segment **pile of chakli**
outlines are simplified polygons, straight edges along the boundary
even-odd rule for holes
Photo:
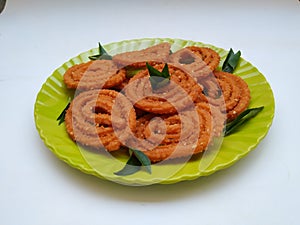
[[[205,151],[213,142],[214,138],[222,136],[225,123],[235,118],[249,106],[250,94],[247,84],[238,76],[228,73],[216,70],[220,61],[220,57],[216,51],[206,47],[189,46],[172,53],[170,50],[172,46],[168,43],[163,43],[141,50],[121,53],[113,56],[112,59],[96,60],[75,65],[68,69],[64,75],[64,82],[69,89],[76,89],[76,95],[66,113],[65,119],[67,132],[72,139],[81,145],[99,149],[104,149],[109,152],[118,150],[122,147],[137,149],[145,153],[153,163],[169,159],[184,157],[190,157],[195,154]],[[157,88],[152,87],[149,66],[158,71],[162,72],[166,67],[170,76],[167,83]]]

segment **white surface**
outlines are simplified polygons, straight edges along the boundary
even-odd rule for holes
[[[299,114],[299,96],[300,4],[298,0],[238,1],[155,0],[149,1],[88,1],[54,0],[48,1],[18,0],[8,0],[5,10],[0,16],[0,99],[1,103],[0,118],[0,135],[2,142],[0,164],[0,224],[6,225],[100,224],[173,224],[242,225],[262,224],[266,225],[299,224],[300,189]],[[232,47],[236,50],[240,49],[244,58],[254,64],[266,77],[273,89],[276,101],[276,112],[273,124],[267,136],[256,149],[233,166],[208,177],[172,185],[157,185],[146,187],[129,187],[116,184],[83,174],[57,159],[43,144],[35,128],[33,116],[33,109],[37,93],[48,76],[65,61],[81,52],[96,47],[98,41],[104,43],[142,37],[163,37],[180,38],[204,42],[228,49]]]

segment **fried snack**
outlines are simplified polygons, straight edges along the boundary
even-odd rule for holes
[[[174,115],[162,115],[148,114],[142,117],[137,120],[137,126],[136,135],[139,141],[136,142],[134,147],[144,152],[152,162],[158,162],[167,159],[171,159],[185,157],[189,157],[194,154],[202,152],[207,148],[212,138],[211,132],[212,126],[211,116],[205,109],[198,108],[192,112],[188,110]]]
[[[204,78],[209,75],[212,71],[211,70],[206,64],[201,57],[190,50],[186,48],[184,48],[170,55],[168,61],[170,64],[175,66],[183,70],[189,74],[196,80],[203,78]]]
[[[126,87],[126,86],[129,82],[130,78],[127,75],[127,71],[126,67],[120,69],[117,71],[117,75],[118,74],[122,77],[124,76],[125,77],[122,82],[117,85],[114,85],[116,86],[109,88],[115,90],[119,92],[123,90],[122,89]]]
[[[118,150],[123,146],[143,151],[153,163],[165,160],[191,156],[204,151],[213,143],[216,137],[222,137],[225,123],[234,119],[247,108],[250,102],[250,91],[246,82],[236,75],[216,70],[220,61],[220,56],[212,49],[205,47],[189,46],[170,55],[170,43],[163,43],[138,51],[127,52],[115,55],[112,60],[97,60],[73,66],[64,74],[64,80],[68,88],[78,89],[82,92],[75,97],[66,113],[65,120],[67,131],[71,139],[84,146],[95,148],[105,148],[108,152]],[[146,62],[161,72],[167,62],[171,81],[164,86],[156,88],[151,87],[149,71],[146,67]]]
[[[201,87],[198,84],[193,78],[183,71],[175,66],[169,65],[170,80],[169,84],[156,90],[152,89],[149,79],[150,75],[147,69],[145,69],[137,73],[134,77],[130,79],[129,84],[125,87],[124,92],[125,94],[133,103],[135,107],[148,112],[160,114],[173,114],[185,108],[190,106],[197,97],[198,93],[202,91]],[[161,72],[165,64],[163,63],[159,63],[153,67]]]
[[[104,148],[108,151],[118,150],[121,146],[121,142],[117,137],[115,133],[117,131],[122,133],[124,140],[128,128],[133,131],[135,130],[136,122],[136,118],[135,111],[127,98],[122,94],[112,90],[101,89],[103,90],[92,90],[83,92],[75,97],[66,113],[65,119],[66,129],[71,139],[79,143],[84,146],[95,148]],[[111,117],[114,111],[115,116]],[[117,97],[119,101],[116,101]],[[130,109],[128,114],[128,108]]]
[[[212,71],[214,71],[218,66],[220,61],[220,57],[218,53],[212,49],[207,47],[187,46],[189,47],[185,47],[190,50],[196,54],[200,56],[205,63],[210,69]]]
[[[139,63],[134,63],[120,69],[119,73],[125,73],[126,78],[124,79],[122,83],[114,87],[113,89],[118,91],[122,91],[122,89],[126,87],[129,82],[129,80],[139,72],[144,69],[146,69],[146,63],[146,62],[137,62]],[[152,66],[154,66],[161,63],[158,62],[152,61],[150,61],[148,62],[148,64]]]
[[[247,108],[250,102],[250,91],[247,84],[243,79],[236,75],[230,73],[219,71],[215,71],[213,77],[201,80],[201,84],[206,95],[210,103],[211,104],[221,108],[224,114],[226,112],[227,120],[229,121],[233,120],[242,112]]]
[[[137,67],[141,67],[145,66],[145,62],[152,61],[166,62],[167,59],[169,55],[171,46],[169,43],[165,42],[164,43],[158,44],[154,46],[141,50],[129,52],[121,53],[114,56],[113,56],[112,60],[117,64],[122,67],[129,65],[131,65]]]
[[[212,135],[215,137],[219,137],[223,135],[223,130],[227,119],[226,114],[223,113],[220,109],[220,107],[210,104],[208,100],[203,101],[203,100],[196,102],[195,105],[199,110],[204,110],[208,112],[211,116],[212,124]]]
[[[182,69],[198,80],[204,78],[210,74],[211,74],[214,69],[218,66],[220,59],[219,55],[213,50],[208,48],[202,47],[191,46],[182,49],[170,55],[168,61],[174,65]]]
[[[123,70],[119,70],[114,62],[110,60],[93,60],[95,61],[90,61],[86,63],[82,63],[77,65],[75,65],[68,69],[64,75],[64,81],[67,87],[71,89],[86,90],[100,89],[111,88],[115,86],[119,85],[125,80],[126,76]]]

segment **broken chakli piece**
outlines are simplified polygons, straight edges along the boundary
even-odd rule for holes
[[[64,75],[64,81],[68,89],[76,89],[76,95],[65,113],[66,129],[71,139],[84,146],[111,151],[116,151],[124,147],[129,149],[130,157],[125,168],[115,173],[118,175],[127,175],[137,172],[143,165],[151,174],[150,164],[166,160],[191,156],[207,150],[215,138],[224,136],[225,124],[233,121],[243,112],[247,109],[251,98],[249,89],[246,82],[239,77],[231,73],[216,70],[220,61],[220,57],[217,52],[207,47],[189,46],[179,50],[174,53],[170,53],[171,45],[165,42],[142,50],[122,53],[110,57],[99,42],[99,54],[90,57],[91,61],[70,67]],[[139,168],[131,169],[132,165]]]

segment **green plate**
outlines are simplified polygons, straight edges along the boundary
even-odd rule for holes
[[[251,93],[251,97],[250,108],[254,107],[265,106],[264,110],[246,124],[236,132],[226,137],[222,141],[221,147],[218,151],[206,153],[200,156],[193,157],[186,163],[177,162],[152,165],[152,175],[144,171],[140,171],[135,174],[127,176],[117,176],[113,174],[122,168],[128,157],[125,152],[120,151],[111,155],[110,154],[86,150],[79,147],[69,138],[66,132],[64,124],[58,125],[56,119],[67,104],[74,93],[66,88],[63,82],[63,75],[68,68],[76,64],[88,61],[88,56],[98,53],[98,49],[94,48],[71,59],[53,72],[43,85],[37,96],[34,111],[35,123],[40,136],[48,148],[60,159],[85,173],[94,175],[100,178],[127,185],[148,185],[156,183],[165,184],[170,184],[185,180],[190,180],[209,175],[217,171],[228,167],[233,164],[253,150],[266,135],[272,123],[274,112],[274,97],[270,86],[263,75],[255,67],[242,58],[234,73],[244,79],[249,86]],[[173,52],[183,47],[192,45],[209,47],[218,52],[221,57],[221,66],[227,54],[225,50],[214,46],[197,42],[178,39],[161,38],[149,39],[142,39],[128,40],[104,45],[105,49],[112,55],[118,53],[142,49],[163,42],[167,42],[171,43]]]

